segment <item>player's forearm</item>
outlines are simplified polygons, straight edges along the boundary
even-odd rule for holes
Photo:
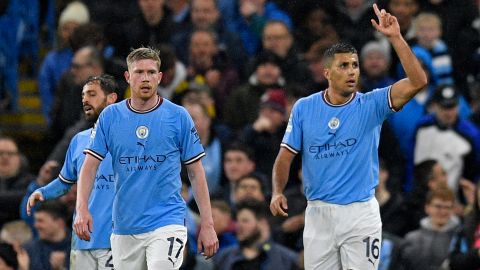
[[[83,165],[81,169],[79,178],[77,184],[77,198],[76,207],[77,211],[84,210],[88,209],[88,202],[95,178],[96,172],[98,167],[99,161],[92,157],[87,154]]]
[[[273,195],[278,194],[282,194],[288,181],[289,174],[291,162],[280,157],[277,157],[277,158],[274,164],[272,175],[272,193]]]
[[[414,89],[413,95],[415,94],[425,87],[428,82],[427,77],[420,63],[412,51],[407,43],[401,35],[389,38],[390,41],[397,54],[404,69],[407,77],[410,81]]]
[[[199,209],[201,220],[202,225],[213,225],[213,220],[211,210],[210,200],[208,188],[207,183],[205,176],[204,171],[198,168],[194,169],[190,168],[188,170],[188,174],[191,184],[193,192],[194,197]]]
[[[47,185],[38,189],[46,200],[55,199],[60,197],[64,195],[71,189],[72,185],[73,184],[69,184],[62,181],[58,178],[56,178]]]

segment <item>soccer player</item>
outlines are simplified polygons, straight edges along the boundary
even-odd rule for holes
[[[70,269],[113,270],[113,264],[110,245],[112,207],[114,194],[114,175],[111,163],[111,156],[107,155],[104,162],[100,163],[100,168],[95,178],[96,180],[93,194],[88,203],[89,208],[96,221],[96,229],[92,235],[90,241],[79,240],[77,235],[73,234],[72,247],[70,262]],[[79,176],[80,170],[85,158],[83,151],[87,145],[93,128],[91,128],[78,133],[74,136],[71,141],[67,151],[65,161],[58,177],[47,185],[38,189],[31,194],[28,200],[27,207],[27,214],[31,214],[33,206],[39,201],[55,199],[67,193],[77,181]],[[104,108],[111,104],[115,103],[117,99],[117,95],[116,91],[117,87],[113,77],[108,75],[103,75],[95,77],[90,77],[85,84],[82,91],[82,100],[84,113],[87,120],[93,122],[97,119]]]
[[[273,170],[273,192],[270,208],[274,215],[287,216],[287,200],[282,193],[288,179],[289,168],[295,155],[302,152],[304,188],[308,204],[305,215],[304,241],[305,253],[305,269],[378,269],[381,238],[381,222],[378,204],[374,196],[375,187],[378,183],[378,147],[381,125],[388,115],[399,109],[427,84],[426,74],[401,35],[397,18],[373,4],[378,21],[370,20],[375,29],[387,37],[394,48],[406,72],[407,78],[397,81],[393,85],[364,94],[357,92],[359,73],[358,55],[355,48],[347,44],[335,44],[324,53],[325,75],[330,86],[325,90],[302,99],[295,104]]]
[[[197,245],[207,258],[214,255],[218,248],[218,241],[213,225],[209,195],[203,167],[200,159],[205,155],[192,119],[186,110],[159,96],[156,91],[161,78],[159,53],[152,48],[139,48],[132,51],[127,58],[128,71],[125,72],[125,78],[130,85],[132,94],[130,98],[106,108],[101,114],[92,133],[90,144],[84,151],[87,155],[80,173],[74,229],[81,239],[88,240],[95,229],[94,222],[87,206],[97,167],[107,154],[111,154],[116,183],[113,207],[113,231],[111,240],[114,264],[117,270],[129,269],[179,269],[183,259],[183,251],[187,238],[185,223],[186,206],[180,194],[182,182],[180,178],[181,162],[185,164],[201,217],[201,223]]]

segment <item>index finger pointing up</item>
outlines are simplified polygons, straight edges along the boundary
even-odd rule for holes
[[[382,17],[381,16],[381,13],[376,3],[374,5],[373,3],[373,8],[375,13],[378,18]]]

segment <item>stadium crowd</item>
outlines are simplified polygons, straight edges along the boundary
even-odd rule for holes
[[[199,229],[199,214],[186,173],[182,173],[182,195],[189,208],[186,217],[188,240],[182,269],[302,269],[304,210],[307,203],[303,194],[301,161],[299,156],[294,159],[285,193],[289,201],[288,218],[274,217],[268,210],[272,187],[272,168],[285,131],[292,106],[298,99],[323,90],[327,87],[322,57],[327,48],[341,41],[350,43],[358,49],[362,75],[357,89],[364,93],[390,85],[405,75],[398,58],[386,39],[374,31],[370,21],[375,15],[371,7],[374,2],[397,18],[403,35],[429,77],[429,85],[383,124],[379,147],[379,182],[375,196],[379,203],[383,226],[383,236],[379,270],[434,269],[480,269],[480,100],[480,2],[471,0],[343,0],[328,1],[308,0],[150,0],[58,1],[10,0],[0,3],[0,113],[18,110],[17,83],[20,63],[27,63],[29,75],[37,78],[42,109],[48,128],[45,143],[50,146],[39,172],[29,170],[29,158],[13,136],[0,127],[0,269],[68,269],[71,245],[72,221],[76,195],[75,187],[60,199],[40,203],[29,217],[26,212],[27,199],[36,189],[44,186],[57,177],[72,137],[79,132],[92,127],[95,120],[85,118],[82,102],[82,88],[89,77],[111,74],[118,85],[117,93],[120,100],[129,98],[130,90],[123,75],[127,67],[125,59],[133,47],[149,46],[160,50],[162,79],[158,88],[158,95],[186,108],[193,119],[206,155],[202,160],[209,188],[214,222],[220,245],[219,254],[208,260],[197,254],[196,240]],[[335,155],[343,146],[333,144],[323,155]],[[100,182],[94,188],[105,188]]]

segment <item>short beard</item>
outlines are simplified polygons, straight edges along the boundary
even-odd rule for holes
[[[239,244],[240,248],[245,248],[250,247],[256,244],[259,239],[260,239],[261,235],[260,230],[256,229],[254,233],[252,235],[248,236],[244,239],[243,240],[239,240]]]

